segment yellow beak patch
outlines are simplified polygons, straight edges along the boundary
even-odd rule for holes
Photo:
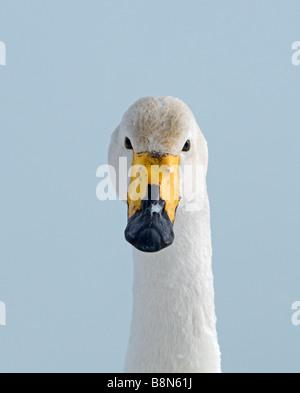
[[[171,222],[174,223],[175,219],[176,209],[179,203],[180,198],[179,191],[179,169],[180,157],[171,155],[156,156],[149,153],[134,153],[133,164],[132,168],[131,181],[128,192],[128,217],[129,219],[138,211],[142,210],[142,200],[148,197],[148,185],[155,185],[159,186],[160,193],[159,197],[166,203],[165,208]]]

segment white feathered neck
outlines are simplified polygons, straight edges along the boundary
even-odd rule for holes
[[[162,152],[175,155],[180,154],[180,167],[189,165],[195,168],[200,166],[203,170],[200,174],[195,173],[180,178],[181,192],[188,186],[197,184],[200,191],[198,211],[195,207],[190,212],[185,209],[195,202],[184,191],[177,211],[174,229],[175,241],[172,246],[155,254],[144,254],[134,249],[134,270],[133,313],[130,337],[125,368],[126,372],[220,372],[220,352],[217,338],[212,269],[211,264],[211,241],[209,204],[206,189],[206,173],[208,161],[208,154],[206,141],[191,111],[185,103],[174,97],[147,97],[139,100],[129,108],[112,136],[109,152],[109,163],[117,170],[117,178],[120,178],[119,167],[119,157],[127,157],[129,163],[133,161],[133,151],[124,148],[124,138],[129,137],[136,152]],[[180,153],[187,139],[191,141],[191,150],[187,153]]]
[[[211,266],[211,242],[209,204],[206,196],[204,205],[200,212],[187,212],[179,207],[175,224],[176,239],[172,246],[156,254],[145,254],[134,250],[134,264],[133,313],[130,338],[125,368],[125,372],[199,372],[217,373],[221,371],[220,364],[220,352],[217,338],[214,302],[213,277]]]

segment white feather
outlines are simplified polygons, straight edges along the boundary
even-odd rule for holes
[[[203,169],[200,176],[195,174],[184,180],[192,184],[198,184],[198,196],[192,199],[183,194],[178,208],[174,228],[175,240],[172,246],[155,254],[147,254],[134,250],[133,312],[130,337],[125,366],[125,372],[172,372],[217,373],[221,372],[220,351],[217,338],[212,267],[211,260],[212,251],[211,247],[210,210],[206,187],[206,175],[208,155],[206,142],[189,108],[180,100],[168,97],[142,99],[131,107],[124,117],[122,122],[113,135],[109,157],[110,163],[117,168],[118,157],[130,154],[123,149],[124,137],[129,135],[138,151],[146,151],[153,145],[156,151],[169,145],[171,154],[180,154],[184,142],[190,138],[192,142],[192,149],[188,154],[181,153],[181,164],[202,165]],[[177,123],[180,130],[172,140],[173,128],[164,132],[163,128],[170,119],[170,114],[174,113],[178,122],[169,123],[175,127]],[[148,116],[154,124],[151,128],[144,126],[143,110],[153,111]],[[160,205],[152,204],[151,213],[161,213]],[[162,119],[166,110],[168,114],[165,121]],[[181,192],[185,189],[181,179]],[[153,133],[156,124],[158,133]]]

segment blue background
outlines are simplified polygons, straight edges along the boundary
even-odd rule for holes
[[[225,372],[300,372],[300,328],[291,325],[292,303],[300,298],[299,234],[300,92],[300,68],[291,65],[292,43],[300,39],[300,0],[203,1],[195,0],[111,0],[52,0],[0,1],[0,39],[7,45],[7,65],[0,68],[0,180],[0,299],[7,305],[7,327],[0,327],[0,371],[45,372],[122,372],[129,331],[131,307],[132,266],[131,249],[123,237],[126,220],[126,206],[119,202],[98,202],[95,192],[98,181],[95,176],[97,167],[107,162],[107,151],[111,133],[118,124],[124,111],[138,98],[149,95],[172,95],[183,99],[192,109],[208,141],[210,156],[208,183],[212,212],[213,256],[219,334]]]

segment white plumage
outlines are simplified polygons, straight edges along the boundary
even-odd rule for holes
[[[170,97],[148,97],[137,101],[125,114],[120,125],[113,134],[109,152],[109,161],[117,170],[119,157],[127,157],[131,165],[134,153],[124,148],[124,138],[129,137],[135,152],[160,152],[180,156],[180,166],[183,174],[185,164],[203,169],[199,171],[188,171],[189,175],[181,176],[180,180],[181,200],[178,207],[174,226],[175,240],[171,246],[157,253],[147,254],[134,249],[134,275],[132,324],[124,372],[172,372],[217,373],[221,372],[220,351],[217,338],[214,299],[213,277],[211,263],[211,254],[210,210],[206,187],[206,176],[208,157],[206,142],[190,109],[180,100]],[[189,152],[181,152],[186,140],[191,140],[191,148]],[[197,187],[197,193],[187,192],[191,184]],[[152,206],[154,213],[160,207]]]

